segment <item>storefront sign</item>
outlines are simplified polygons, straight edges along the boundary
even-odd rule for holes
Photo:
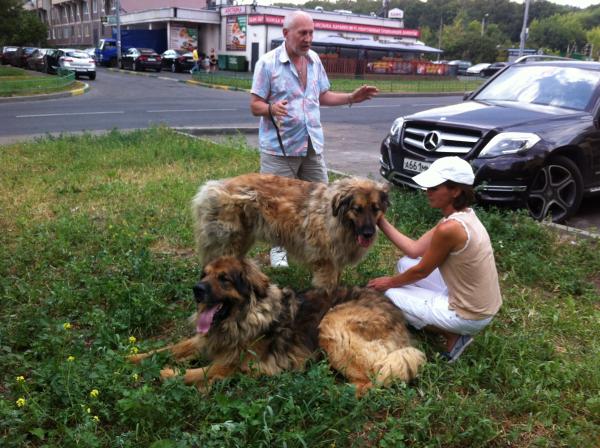
[[[198,32],[197,28],[189,28],[185,26],[176,24],[171,24],[170,29],[169,44],[169,48],[186,51],[191,51],[198,46]]]
[[[237,16],[228,16],[226,19],[226,49],[229,51],[246,51],[246,38],[247,16],[243,15],[239,15]]]
[[[227,7],[221,8],[221,16],[237,15],[244,14],[246,13],[246,9],[245,6],[231,6]]]
[[[396,28],[381,26],[368,25],[317,20],[314,20],[314,27],[318,30],[325,30],[339,32],[348,32],[368,34],[409,37],[419,38],[420,33],[419,29],[412,29]],[[248,24],[253,25],[267,24],[268,25],[283,25],[284,16],[264,15],[252,15],[248,17]]]

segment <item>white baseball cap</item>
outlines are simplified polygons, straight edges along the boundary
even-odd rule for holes
[[[464,160],[456,156],[450,156],[438,159],[433,162],[427,170],[417,175],[412,178],[417,184],[425,188],[431,188],[439,185],[447,181],[451,181],[462,184],[469,185],[473,185],[474,181],[474,174],[471,165]]]

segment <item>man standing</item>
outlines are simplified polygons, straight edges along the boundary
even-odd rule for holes
[[[338,93],[330,91],[330,84],[319,56],[310,49],[313,40],[314,24],[310,15],[302,11],[295,11],[285,17],[283,27],[284,43],[279,47],[265,54],[256,64],[251,92],[250,108],[253,115],[261,117],[259,132],[259,139],[261,172],[316,182],[328,183],[327,168],[322,154],[324,142],[323,131],[320,119],[320,105],[331,106],[350,105],[370,99],[378,93],[378,88],[370,86],[362,86],[350,93]],[[283,248],[271,248],[271,266],[287,267],[287,255]],[[275,126],[272,121],[277,122],[282,139],[283,149],[279,144]]]
[[[192,70],[191,68],[190,72],[192,75],[196,72],[199,71],[199,58],[198,51],[197,47],[194,47],[192,54],[194,64]]]

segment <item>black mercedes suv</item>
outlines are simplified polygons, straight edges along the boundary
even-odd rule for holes
[[[429,110],[395,120],[388,135],[381,145],[380,174],[394,184],[419,188],[412,180],[413,176],[424,170],[437,158],[453,155],[463,158],[471,163],[476,175],[475,182],[478,198],[483,202],[509,203],[527,207],[532,217],[538,220],[548,218],[556,222],[562,222],[577,212],[583,196],[600,192],[600,63],[534,56],[527,56],[504,68],[474,92],[466,94],[464,103]]]

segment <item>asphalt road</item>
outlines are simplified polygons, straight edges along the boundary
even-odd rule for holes
[[[128,74],[100,68],[95,81],[89,81],[90,89],[85,95],[42,101],[29,101],[0,104],[0,144],[52,133],[75,132],[101,132],[112,129],[135,129],[161,124],[177,127],[240,127],[257,126],[258,119],[250,115],[248,93],[193,86],[179,81],[190,79],[190,74],[174,74],[162,72],[159,77]],[[353,174],[378,178],[379,145],[396,117],[439,106],[461,102],[460,96],[441,96],[437,97],[380,97],[352,107],[322,107],[321,116],[325,131],[327,159],[330,168]],[[600,204],[597,198],[585,200],[580,215],[566,224],[596,232],[600,230]],[[248,135],[249,144],[256,144],[257,135]]]

